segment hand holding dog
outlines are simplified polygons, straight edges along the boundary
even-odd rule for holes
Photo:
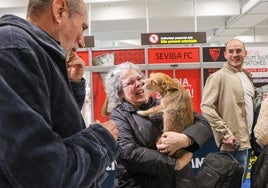
[[[182,148],[185,148],[189,146],[190,138],[186,135],[181,133],[173,132],[164,132],[161,137],[162,141],[162,143],[156,145],[158,150],[162,153],[168,153],[168,155],[171,155],[176,151]]]

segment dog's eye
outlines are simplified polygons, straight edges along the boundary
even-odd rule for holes
[[[151,80],[151,85],[155,85],[157,83],[153,80]]]

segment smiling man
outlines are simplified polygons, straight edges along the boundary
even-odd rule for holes
[[[253,109],[254,87],[250,73],[243,69],[244,58],[247,54],[244,43],[237,39],[232,39],[227,43],[224,55],[228,62],[219,70],[208,77],[203,92],[201,105],[202,113],[209,121],[213,129],[215,140],[218,146],[222,139],[223,145],[221,149],[234,154],[235,147],[235,143],[240,145],[239,151],[235,155],[235,157],[244,168],[244,179],[247,168],[250,155],[249,149],[251,148],[250,141],[253,119]]]

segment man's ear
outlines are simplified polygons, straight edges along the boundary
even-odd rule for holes
[[[227,52],[225,50],[224,55],[225,59],[227,59]]]
[[[62,20],[63,16],[66,11],[66,14],[68,10],[65,0],[54,0],[52,4],[52,13],[53,17],[57,23],[60,23]]]
[[[245,50],[245,56],[247,56],[247,50]]]

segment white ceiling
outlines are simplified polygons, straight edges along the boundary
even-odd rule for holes
[[[86,34],[95,36],[95,44],[96,48],[103,48],[118,47],[122,48],[140,46],[140,37],[141,33],[164,32],[207,32],[207,45],[222,45],[228,40],[232,38],[239,38],[245,42],[252,44],[268,45],[268,0],[85,0],[88,5],[90,20],[90,28]],[[24,18],[26,8],[27,0],[0,0],[0,16],[7,13],[11,13]]]

